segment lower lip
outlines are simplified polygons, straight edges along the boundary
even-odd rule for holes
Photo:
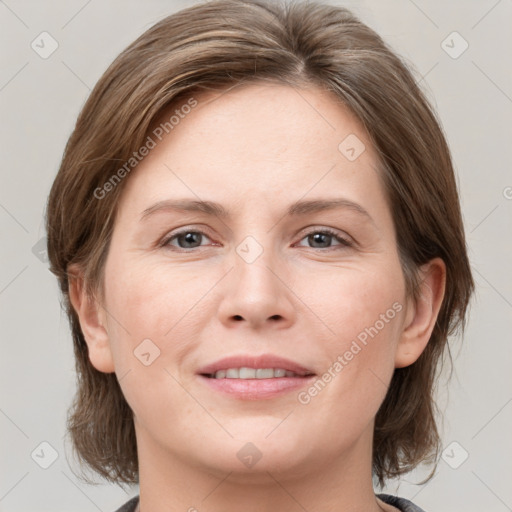
[[[314,379],[314,375],[306,377],[289,377],[262,379],[230,379],[226,378],[220,379],[211,378],[200,375],[201,380],[212,389],[229,395],[235,398],[249,400],[256,400],[269,399],[295,391],[308,385]]]

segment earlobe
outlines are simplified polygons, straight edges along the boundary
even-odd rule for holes
[[[435,325],[441,306],[444,297],[446,281],[446,266],[441,258],[436,258],[421,267],[420,272],[421,277],[420,282],[419,298],[415,303],[410,302],[406,316],[406,320],[399,341],[395,357],[395,367],[399,368],[409,366],[417,360],[427,345]]]
[[[115,369],[105,320],[104,309],[95,297],[91,297],[87,292],[85,288],[83,274],[81,270],[76,266],[70,266],[68,271],[69,279],[69,295],[71,303],[78,316],[82,332],[88,347],[88,352],[91,363],[97,370],[106,373],[113,373]]]

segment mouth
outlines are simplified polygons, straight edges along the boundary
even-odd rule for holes
[[[197,374],[210,389],[238,399],[247,400],[255,400],[268,399],[294,391],[309,384],[316,374],[311,370],[295,362],[279,357],[271,355],[255,356],[246,355],[225,358],[201,369]]]
[[[252,379],[258,379],[291,378],[300,378],[315,375],[309,372],[299,374],[293,371],[280,368],[261,368],[241,367],[239,368],[233,368],[221,369],[211,373],[200,374],[204,376],[204,377],[216,379],[241,379],[245,380]]]

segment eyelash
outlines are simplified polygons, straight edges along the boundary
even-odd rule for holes
[[[323,252],[327,252],[341,248],[354,247],[353,243],[340,235],[335,231],[329,228],[311,230],[302,237],[300,241],[301,241],[311,235],[319,233],[332,236],[341,245],[324,248],[319,248],[309,247],[312,249],[316,249]],[[201,247],[196,247],[187,249],[171,246],[170,243],[173,239],[177,238],[182,235],[189,233],[197,233],[205,236],[209,238],[208,234],[203,231],[195,229],[186,229],[173,234],[171,236],[167,237],[161,242],[160,246],[170,248],[174,251],[179,252],[190,252]]]

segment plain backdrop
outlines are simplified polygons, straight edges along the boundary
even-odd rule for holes
[[[64,443],[66,412],[74,394],[75,378],[72,345],[67,319],[61,309],[56,279],[49,271],[44,252],[44,213],[47,196],[77,115],[92,87],[118,53],[150,26],[168,14],[195,3],[191,0],[61,0],[0,0],[1,65],[0,69],[1,147],[0,223],[1,227],[0,308],[1,357],[0,362],[0,512],[113,511],[138,491],[136,487],[123,489],[100,481],[96,487],[82,483],[72,472],[69,446]],[[438,111],[451,148],[458,177],[471,261],[477,285],[465,338],[451,340],[455,364],[451,381],[443,380],[437,397],[445,418],[442,427],[444,452],[435,477],[425,485],[417,484],[427,472],[418,470],[398,483],[391,483],[387,491],[411,499],[428,512],[504,512],[512,510],[512,384],[511,360],[512,294],[511,264],[512,206],[512,75],[510,70],[512,43],[512,0],[385,0],[349,1],[333,0],[329,3],[348,6],[399,52],[415,69],[415,74]]]

